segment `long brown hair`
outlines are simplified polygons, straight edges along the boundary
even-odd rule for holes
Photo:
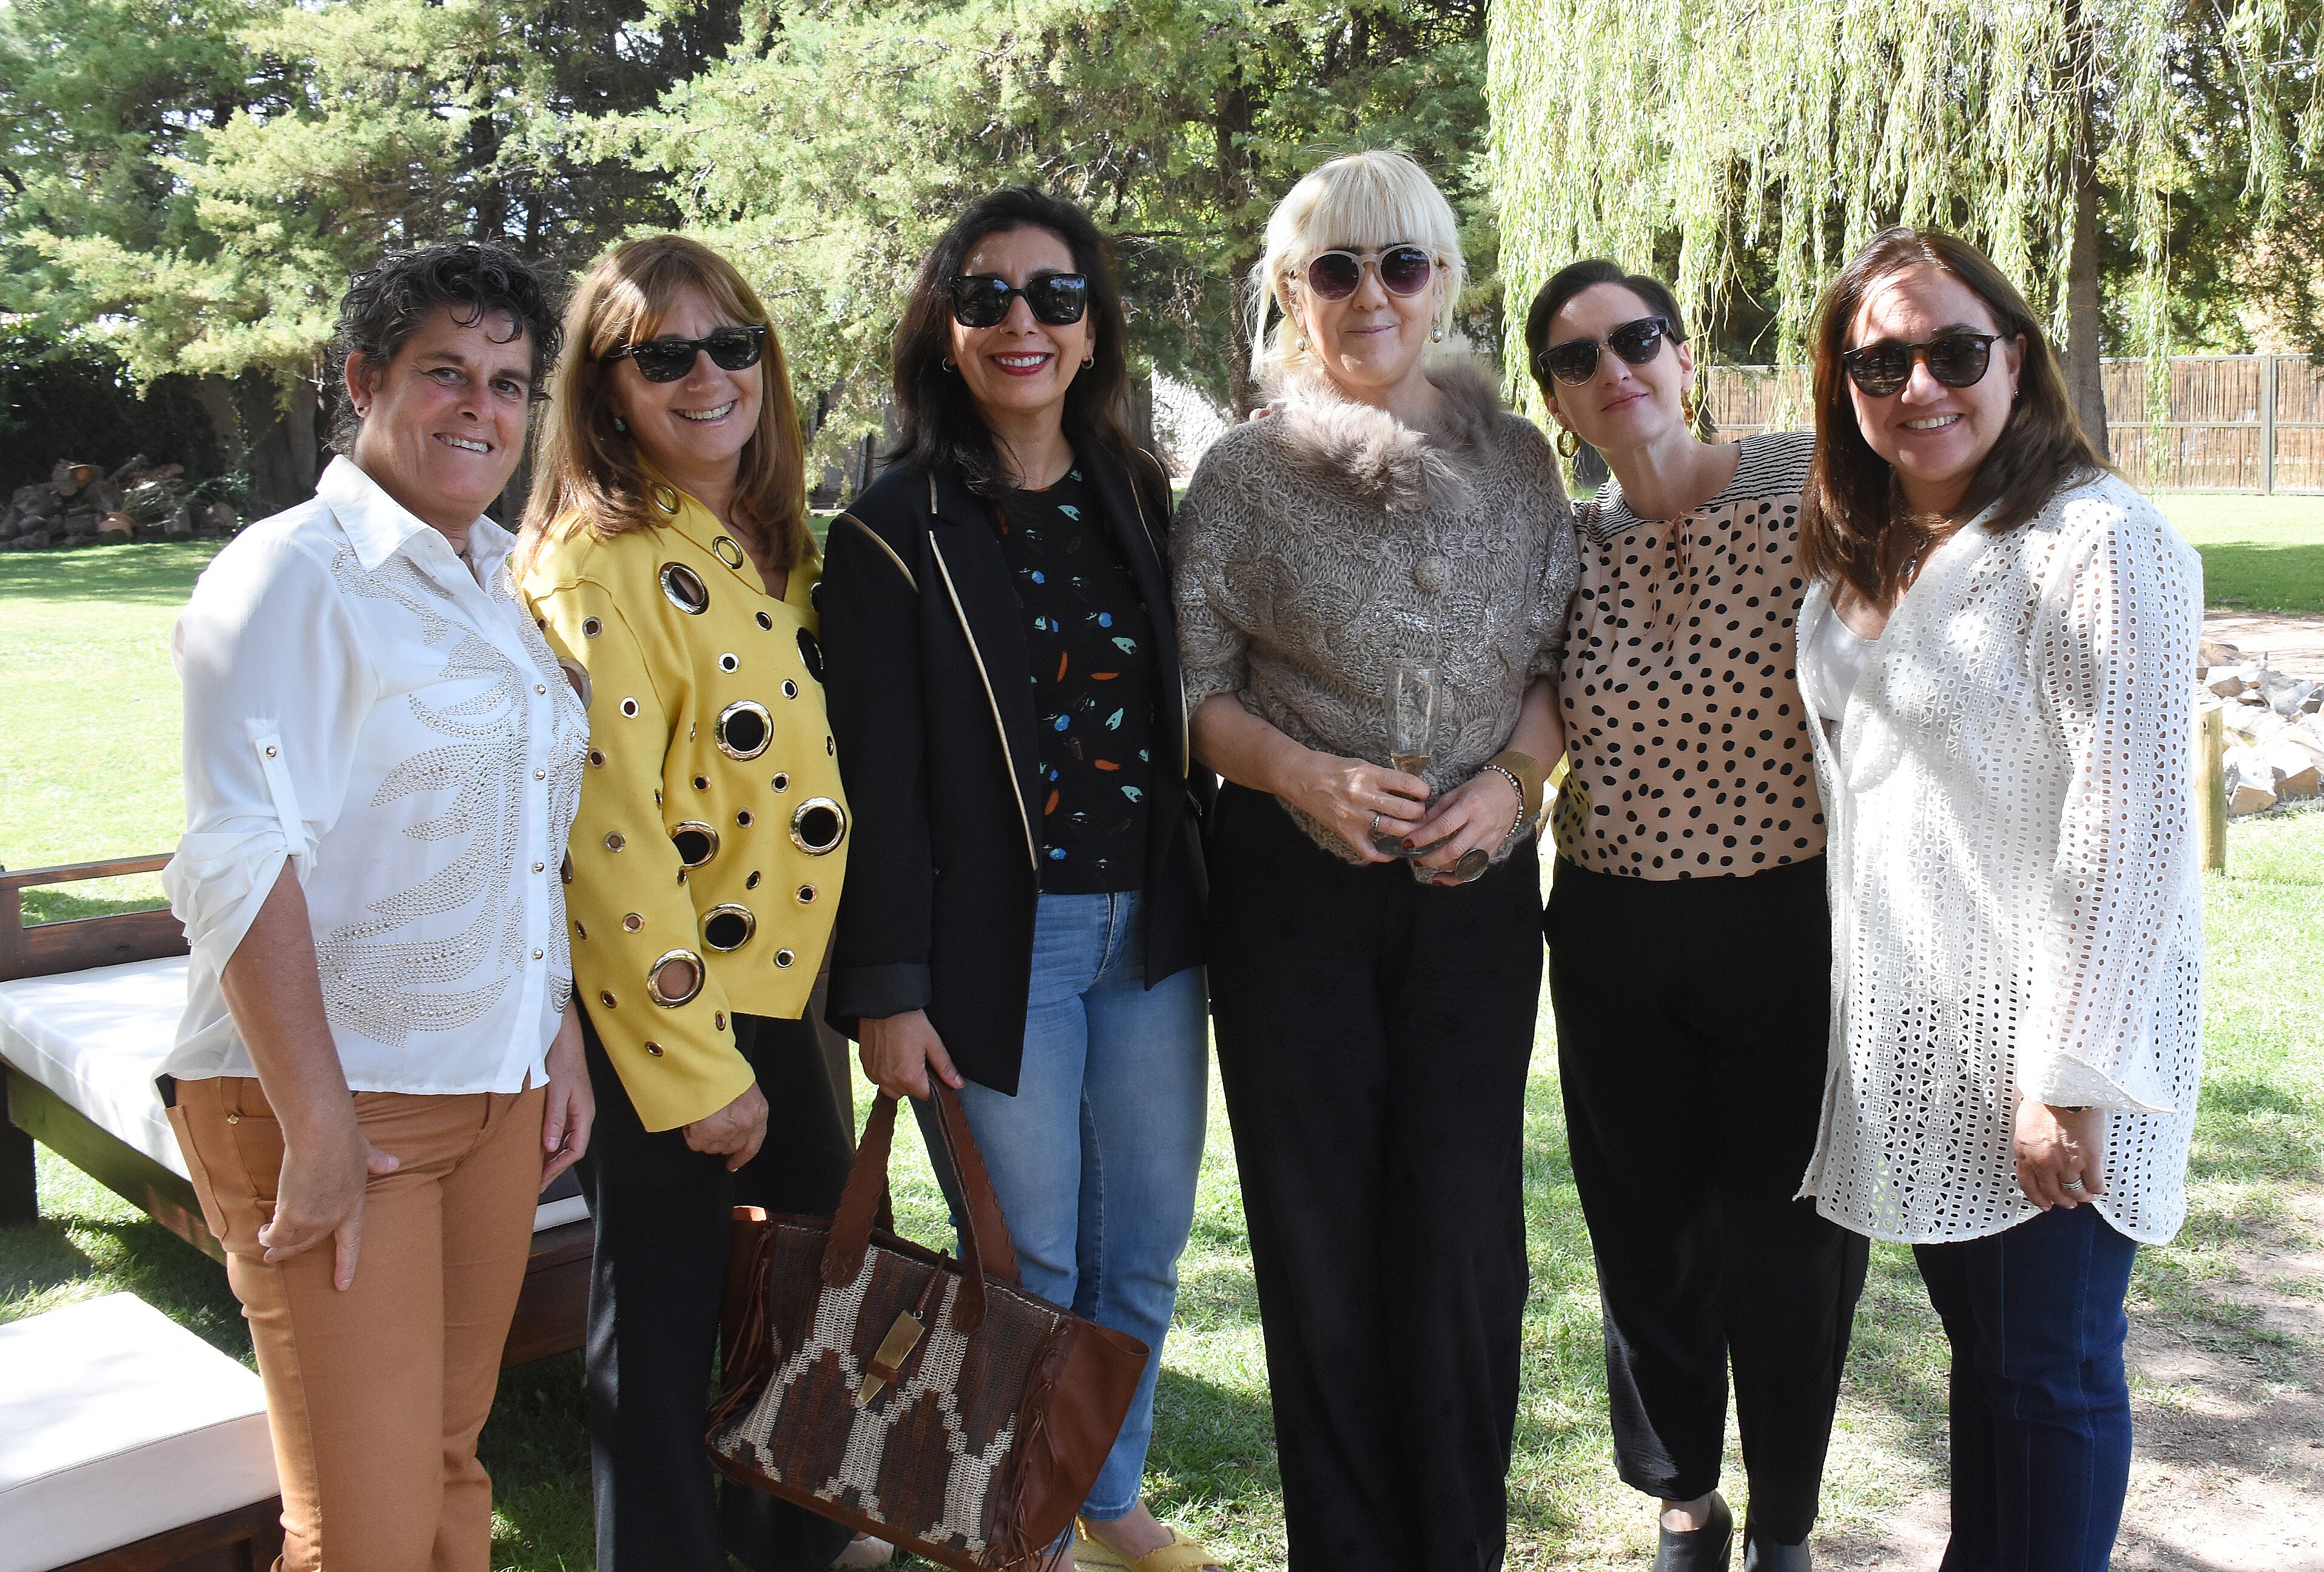
[[[558,363],[551,382],[549,410],[540,433],[539,469],[528,503],[516,567],[521,575],[545,542],[588,537],[602,540],[658,524],[644,466],[632,438],[618,429],[605,391],[612,370],[604,358],[611,352],[653,337],[685,289],[696,289],[729,322],[768,325],[762,357],[762,395],[755,430],[740,453],[734,507],[737,525],[759,531],[762,551],[775,567],[787,570],[813,551],[807,515],[804,447],[783,351],[761,300],[733,263],[706,246],[682,235],[661,234],[623,243],[602,256],[584,275],[565,314],[565,340],[570,351]]]
[[[921,262],[894,340],[894,382],[899,436],[889,458],[929,470],[950,470],[975,494],[995,496],[1008,484],[994,438],[961,375],[951,368],[951,283],[977,244],[990,234],[1022,228],[1045,229],[1058,237],[1088,282],[1085,314],[1093,327],[1092,363],[1075,372],[1065,392],[1061,418],[1064,434],[1079,454],[1095,451],[1114,464],[1130,466],[1132,444],[1121,419],[1129,386],[1126,322],[1110,242],[1081,206],[1026,185],[998,188],[972,203],[936,242]]]
[[[1822,295],[1814,335],[1812,395],[1817,438],[1802,507],[1801,559],[1810,575],[1832,585],[1844,581],[1869,600],[1886,602],[1902,590],[1907,566],[1936,534],[1994,508],[1985,527],[2000,533],[2029,521],[2063,484],[2108,468],[2094,450],[2069,400],[2062,368],[2040,321],[2014,284],[1977,246],[1941,230],[1900,226],[1883,231],[1844,267]],[[2017,404],[1951,518],[1914,517],[1904,505],[1892,466],[1870,447],[1856,418],[1842,357],[1849,329],[1863,301],[1876,286],[1921,266],[1947,271],[1983,301],[2003,339],[2024,338]]]

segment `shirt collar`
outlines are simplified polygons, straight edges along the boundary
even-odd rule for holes
[[[365,572],[374,572],[400,551],[409,552],[412,542],[424,535],[434,537],[447,556],[454,555],[448,539],[405,509],[347,456],[337,455],[327,468],[318,483],[317,497],[328,505]],[[508,532],[482,514],[470,526],[470,557],[486,571],[503,556],[513,542]]]

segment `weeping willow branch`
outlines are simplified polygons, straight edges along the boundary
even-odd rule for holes
[[[1674,289],[1692,317],[1715,322],[1748,254],[1769,271],[1778,361],[1794,366],[1803,360],[1816,293],[1841,261],[1880,228],[1899,222],[1951,227],[1982,244],[2065,336],[2079,147],[2093,154],[2112,232],[2144,262],[2133,298],[2116,302],[2138,349],[2160,354],[2168,333],[2168,203],[2184,148],[2172,61],[2190,33],[2208,32],[2235,60],[2251,141],[2250,190],[2264,211],[2277,201],[2292,161],[2324,146],[2324,101],[2317,70],[2324,10],[2303,0],[1495,0],[1489,29],[1490,169],[1501,210],[1501,262],[1513,343],[1523,332],[1522,303],[1553,271],[1575,258],[1600,253],[1642,267],[1675,255]]]

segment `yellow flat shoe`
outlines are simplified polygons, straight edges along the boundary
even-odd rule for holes
[[[1135,1558],[1128,1558],[1088,1534],[1085,1523],[1077,1518],[1073,1551],[1075,1567],[1113,1572],[1199,1572],[1200,1568],[1228,1566],[1227,1559],[1166,1523],[1162,1525],[1172,1536],[1172,1542]]]

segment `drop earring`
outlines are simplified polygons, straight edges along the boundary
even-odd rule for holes
[[[614,430],[618,433],[625,434],[630,430],[625,419],[616,414],[613,418],[613,424]]]
[[[1441,322],[1433,326],[1430,337],[1432,343],[1441,344],[1444,338],[1443,328]]]
[[[1306,336],[1303,331],[1296,336],[1295,345],[1295,353],[1303,354],[1306,353],[1309,347]]]

